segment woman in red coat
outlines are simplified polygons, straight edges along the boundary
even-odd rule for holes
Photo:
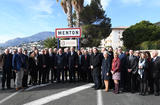
[[[112,64],[112,68],[111,72],[112,74],[112,78],[114,81],[115,86],[115,90],[114,93],[118,94],[119,92],[119,87],[120,73],[120,60],[118,56],[118,53],[116,53],[115,52],[114,57]]]

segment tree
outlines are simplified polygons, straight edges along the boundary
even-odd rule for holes
[[[85,47],[90,47],[97,46],[97,48],[100,44],[101,40],[107,37],[108,37],[111,32],[111,19],[106,15],[104,10],[103,10],[99,0],[92,0],[90,5],[88,5],[85,7],[83,9],[80,13],[80,22],[82,26],[82,35],[83,33],[85,37],[82,39],[81,40],[81,45]]]
[[[44,46],[47,48],[57,48],[58,43],[57,45],[57,39],[54,37],[50,37],[52,38],[49,38],[45,40],[44,41]]]
[[[73,23],[72,12],[72,0],[61,0],[61,5],[65,13],[66,14],[67,14],[68,27],[73,27]],[[59,2],[59,0],[56,1]]]
[[[128,49],[139,49],[139,45],[144,42],[147,41],[155,41],[159,39],[160,39],[160,27],[153,24],[148,21],[142,21],[130,27],[124,31],[122,36],[124,37],[122,39],[124,43],[124,46]]]
[[[72,4],[75,10],[76,18],[76,27],[80,27],[80,13],[83,9],[84,0],[72,0]]]

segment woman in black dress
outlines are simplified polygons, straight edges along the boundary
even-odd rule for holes
[[[110,65],[110,59],[109,59],[107,51],[104,51],[103,55],[104,57],[102,61],[102,80],[104,80],[105,86],[105,91],[108,92],[109,83],[109,79]]]

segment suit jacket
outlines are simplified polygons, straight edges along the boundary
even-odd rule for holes
[[[39,65],[40,63],[40,68],[44,67],[42,66],[44,65],[48,66],[49,64],[48,65],[49,61],[47,60],[49,60],[47,55],[43,54],[40,55],[40,60]]]
[[[27,69],[26,60],[25,59],[25,55],[23,54],[14,54],[13,57],[12,61],[12,65],[14,70],[20,71],[21,68]]]
[[[157,57],[154,62],[152,58],[151,62],[151,70],[153,78],[160,78],[160,57]]]
[[[53,52],[51,56],[49,54],[49,65],[50,67],[54,67],[55,63],[54,65],[55,61],[55,56],[56,56]]]
[[[137,57],[133,55],[132,59],[129,59],[130,56],[127,57],[127,69],[132,69],[132,71],[131,72],[135,74],[136,72],[137,74],[138,66],[138,61]]]
[[[94,66],[93,67],[93,73],[97,74],[95,75],[100,75],[101,73],[101,63],[102,59],[101,61],[101,56],[98,52],[97,54],[94,55],[93,53],[91,56],[90,65]]]
[[[55,66],[59,69],[64,69],[65,66],[66,68],[66,62],[65,55],[63,54],[61,55],[57,54],[56,57]]]
[[[70,51],[68,60],[69,66],[69,68],[74,68],[77,64],[78,66],[78,56],[76,52],[73,52],[72,56]]]
[[[90,65],[90,56],[88,55],[82,55],[81,60],[81,65],[82,69],[89,69]],[[84,57],[87,56],[87,59]]]
[[[13,55],[9,53],[8,56],[8,62],[7,59],[7,55],[6,54],[2,54],[1,57],[2,66],[3,68],[7,68],[12,69],[12,59]]]
[[[120,66],[120,71],[125,71],[127,67],[126,64],[127,66],[127,58],[126,54],[123,53],[119,55],[120,63],[121,61]]]

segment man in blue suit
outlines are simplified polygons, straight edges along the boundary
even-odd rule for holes
[[[26,69],[26,62],[24,54],[22,52],[22,48],[18,48],[18,54],[15,54],[13,57],[12,62],[13,70],[15,71],[16,75],[15,86],[16,84],[16,90],[18,90],[22,88],[23,88],[22,85],[22,81],[24,72]]]

